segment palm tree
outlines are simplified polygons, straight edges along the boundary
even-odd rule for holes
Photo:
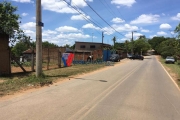
[[[180,38],[180,22],[179,25],[175,28],[174,32],[178,34],[177,37],[179,40]]]
[[[114,46],[115,48],[116,37],[113,37],[112,42],[113,40]]]

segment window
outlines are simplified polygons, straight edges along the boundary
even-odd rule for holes
[[[85,48],[85,45],[80,45],[80,48]]]
[[[90,48],[95,48],[95,45],[90,45]]]

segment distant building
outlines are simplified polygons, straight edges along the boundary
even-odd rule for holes
[[[75,41],[75,51],[78,52],[92,52],[92,51],[101,49],[107,47],[111,47],[111,45],[102,43],[92,42],[83,42]]]
[[[74,60],[84,60],[86,61],[89,56],[92,55],[93,55],[94,60],[98,59],[102,59],[103,55],[103,49],[106,48],[110,48],[111,46],[111,45],[102,43],[92,42],[83,42],[75,41],[75,48],[74,52],[75,56],[74,55]]]

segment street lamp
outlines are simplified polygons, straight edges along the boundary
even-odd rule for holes
[[[134,46],[133,37],[133,33],[138,31],[132,31],[132,43],[131,54],[134,54],[134,50],[133,52]]]

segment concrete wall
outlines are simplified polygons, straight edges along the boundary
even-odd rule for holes
[[[75,50],[84,50],[95,51],[93,50],[101,49],[102,48],[102,44],[100,43],[86,42],[76,42],[75,45]],[[90,48],[90,46],[95,46],[95,48]],[[84,47],[86,48],[81,48],[82,45],[86,46]]]
[[[10,74],[11,73],[10,58],[9,46],[8,43],[9,43],[9,39],[7,35],[1,34],[0,35],[0,75],[5,74]]]

